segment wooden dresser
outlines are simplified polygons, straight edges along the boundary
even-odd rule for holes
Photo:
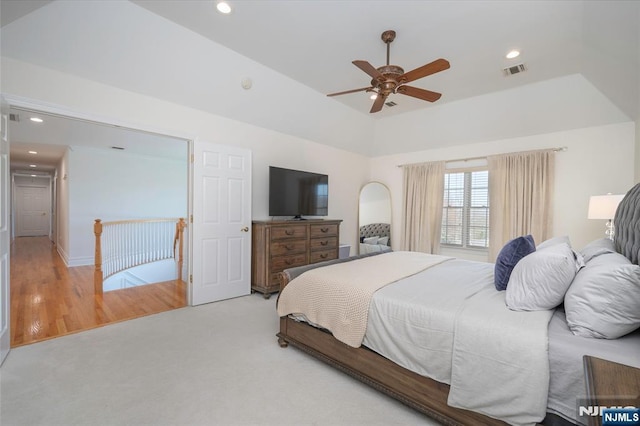
[[[263,293],[265,298],[269,298],[271,294],[278,291],[280,286],[277,274],[285,269],[328,260],[337,259],[339,255],[339,229],[341,220],[308,220],[292,221],[252,221],[252,290]]]

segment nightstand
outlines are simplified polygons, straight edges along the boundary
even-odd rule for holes
[[[583,356],[585,382],[587,395],[587,404],[594,406],[631,406],[640,407],[640,369],[606,360],[590,356]],[[602,416],[589,417],[589,426],[601,426],[602,422]]]

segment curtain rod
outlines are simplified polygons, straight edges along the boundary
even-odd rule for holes
[[[449,160],[445,160],[445,163],[448,163],[464,161],[469,161],[485,159],[489,156],[480,156],[478,157],[473,157],[457,159]],[[565,146],[563,147],[552,148],[551,150],[555,152],[564,152],[568,151],[568,147]],[[396,167],[401,167],[426,163],[427,162],[421,162],[419,163],[410,163],[397,165]],[[520,151],[523,152],[534,152],[532,151]],[[541,151],[545,151],[548,149],[543,149],[545,150],[538,150]]]

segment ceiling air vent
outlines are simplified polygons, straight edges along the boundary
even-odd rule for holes
[[[523,72],[527,70],[524,64],[525,63],[521,63],[510,67],[504,68],[503,71],[505,76],[508,76],[516,74]]]
[[[10,113],[9,116],[10,121],[19,122],[20,120],[19,114],[14,113]]]
[[[384,104],[389,107],[392,107],[398,105],[395,102],[391,101],[387,102]]]

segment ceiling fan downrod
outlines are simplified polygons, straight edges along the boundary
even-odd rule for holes
[[[387,48],[387,58],[386,65],[388,66],[390,63],[390,46],[391,42],[393,42],[396,36],[396,35],[395,31],[391,30],[387,30],[382,33],[381,38],[386,44]]]

